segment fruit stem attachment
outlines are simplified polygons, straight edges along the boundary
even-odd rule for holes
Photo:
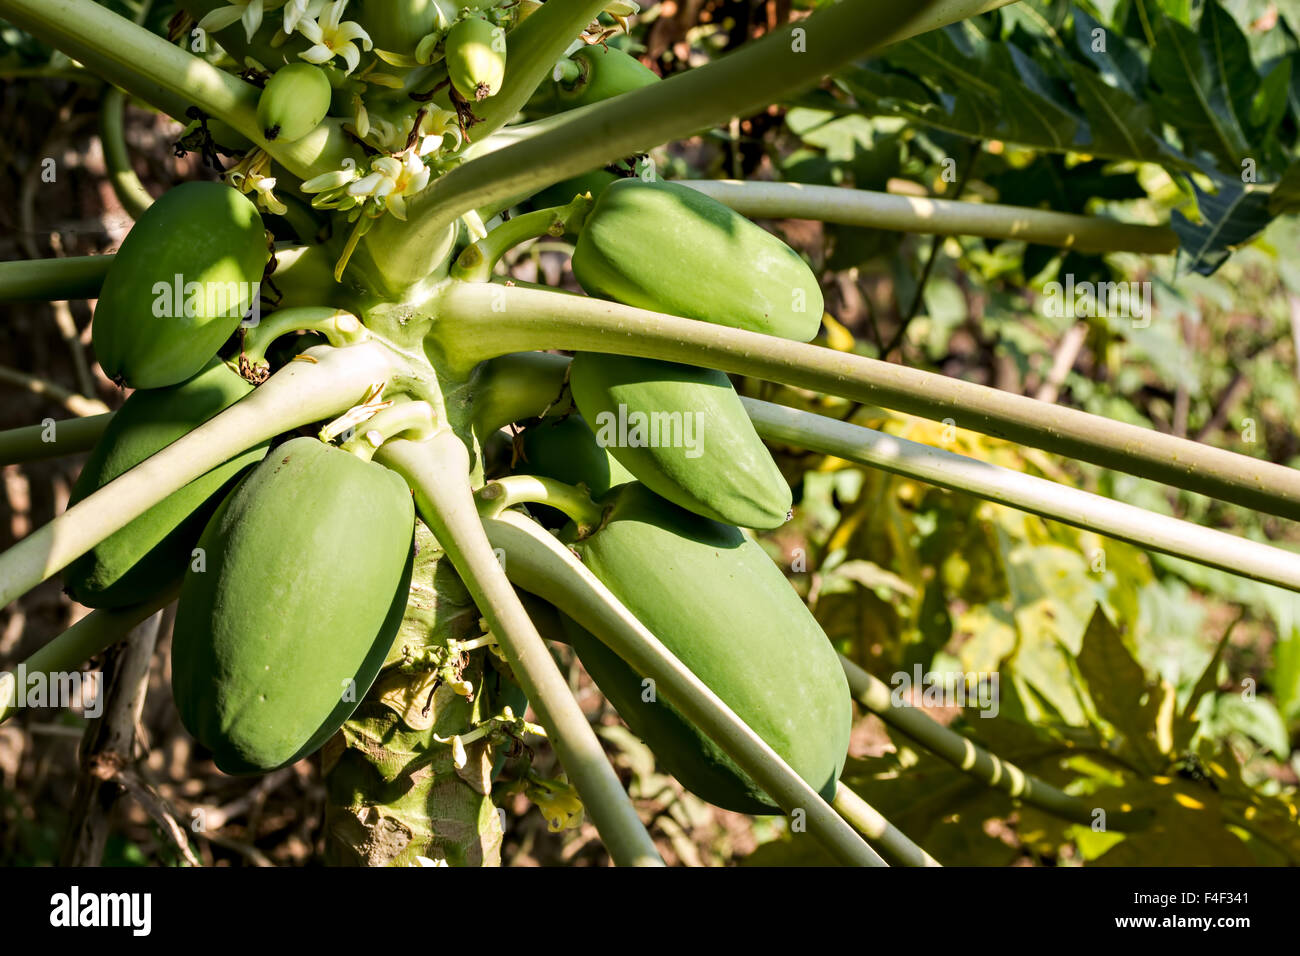
[[[477,494],[480,514],[485,517],[495,517],[508,508],[527,503],[543,504],[558,510],[574,521],[578,528],[579,537],[587,537],[599,525],[604,511],[584,489],[545,477],[529,475],[511,475],[487,483]]]
[[[402,436],[418,442],[431,438],[435,430],[435,413],[432,405],[424,401],[411,401],[393,405],[378,412],[369,421],[364,429],[343,443],[342,448],[364,460],[370,461],[378,449],[389,439]]]
[[[417,507],[461,577],[474,602],[483,613],[522,688],[537,711],[561,761],[617,865],[664,865],[662,860],[617,777],[587,719],[502,568],[502,564],[484,532],[469,482],[470,458],[463,442],[448,430],[423,443],[397,439],[384,443],[376,458],[406,478],[414,493]]]
[[[544,237],[558,238],[568,234],[576,234],[581,228],[594,202],[589,192],[576,197],[566,205],[533,211],[509,219],[490,232],[486,236],[464,249],[449,272],[452,278],[470,282],[486,282],[490,280],[495,266],[509,249],[527,240]]]
[[[248,381],[259,384],[268,378],[270,367],[265,354],[277,339],[292,332],[317,332],[323,335],[332,347],[342,347],[366,341],[370,336],[358,317],[348,311],[326,307],[298,307],[278,310],[263,319],[255,325],[246,327],[238,363],[238,371]]]

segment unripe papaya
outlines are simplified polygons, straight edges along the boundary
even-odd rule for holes
[[[437,0],[361,0],[360,4],[353,3],[348,12],[367,32],[375,47],[382,50],[409,56],[413,55],[417,46],[423,38],[436,31],[442,15]]]
[[[264,456],[266,441],[218,466],[167,497],[71,563],[63,572],[67,592],[78,602],[92,608],[115,608],[146,601],[182,579],[195,543],[211,515],[241,473]],[[182,384],[165,388],[135,391],[118,410],[88,458],[70,494],[71,506],[247,395],[254,387],[222,362],[214,359],[200,374]]]
[[[327,75],[320,67],[307,63],[293,63],[285,66],[276,71],[266,83],[258,101],[258,119],[265,138],[270,141],[294,142],[305,137],[322,122],[329,110],[333,91]]]
[[[853,713],[849,689],[834,648],[798,595],[760,546],[732,527],[692,514],[664,501],[636,482],[611,492],[612,508],[599,531],[571,545],[588,568],[675,655],[826,799],[833,796],[847,753]],[[573,631],[581,660],[631,728],[643,737],[662,764],[688,788],[717,805],[742,812],[775,812],[774,804],[716,745],[685,719],[661,690],[647,701],[641,676],[609,651]]]
[[[503,29],[476,15],[470,15],[459,21],[449,30],[445,43],[445,61],[452,86],[461,97],[470,102],[480,101],[499,92],[504,78],[506,59],[506,43]]]
[[[634,57],[619,49],[600,44],[581,47],[570,59],[578,68],[578,77],[568,84],[562,80],[557,83],[556,98],[561,110],[566,110],[599,102],[660,81],[660,77]]]
[[[173,692],[182,721],[192,735],[212,751],[218,767],[228,774],[258,773],[291,763],[315,750],[343,724],[374,681],[402,619],[410,579],[414,514],[410,492],[397,474],[312,438],[296,438],[274,449],[223,502],[198,540],[207,566],[191,565],[182,584],[172,649]]]
[[[613,487],[635,480],[633,475],[597,443],[596,437],[586,422],[579,415],[570,415],[558,420],[546,420],[525,430],[522,437],[523,460],[517,466],[518,471],[555,479],[572,485],[583,484],[593,497],[601,497]]]
[[[135,388],[159,388],[184,382],[204,368],[234,331],[259,294],[259,286],[269,254],[262,221],[253,203],[235,189],[213,182],[189,182],[169,190],[146,210],[124,240],[104,281],[92,324],[94,350],[106,376]]]
[[[586,293],[641,308],[808,342],[820,329],[824,305],[816,276],[798,254],[773,235],[717,201],[677,183],[624,179],[606,188],[584,223],[572,259],[573,274]]]
[[[578,352],[570,367],[570,386],[575,404],[596,434],[598,443],[652,491],[697,514],[739,526],[769,530],[786,522],[792,501],[790,488],[752,424],[727,376],[720,371],[642,358]]]
[[[529,202],[534,209],[546,208],[565,205],[579,195],[590,193],[593,200],[597,200],[605,189],[621,177],[604,169],[597,169],[549,186],[534,195]]]

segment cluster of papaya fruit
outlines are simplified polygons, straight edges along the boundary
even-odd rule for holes
[[[416,519],[409,488],[398,474],[348,448],[298,434],[252,447],[161,501],[68,567],[64,579],[73,598],[91,607],[123,607],[180,587],[171,663],[174,697],[184,724],[228,773],[261,773],[313,753],[342,726],[379,674],[406,609]],[[569,365],[566,413],[519,421],[519,471],[565,483],[591,498],[603,517],[594,528],[570,519],[557,533],[621,602],[817,790],[830,797],[846,756],[851,718],[849,691],[833,647],[777,566],[742,529],[775,529],[789,518],[792,492],[721,371],[637,357],[580,351]],[[249,365],[245,333],[271,253],[260,211],[239,191],[213,182],[175,187],[148,209],[127,237],[106,279],[94,318],[95,353],[108,376],[134,389],[95,448],[72,494],[78,501],[248,395],[265,376]],[[589,194],[593,204],[577,231],[572,273],[587,295],[696,320],[809,342],[821,327],[822,299],[816,277],[797,253],[760,227],[688,186],[596,171],[533,195],[535,208]],[[563,634],[603,692],[681,784],[719,806],[750,813],[776,813],[775,803],[666,698],[646,699],[642,676],[592,634],[563,617]],[[467,9],[443,32],[434,3],[403,3],[407,19],[367,18],[373,3],[358,11],[387,65],[426,66],[438,50],[457,98],[471,106],[499,91],[506,66],[494,9]],[[258,115],[268,142],[310,136],[337,102],[338,70],[296,61],[278,66],[265,84]],[[656,81],[654,74],[627,54],[598,44],[580,44],[533,102],[535,110],[572,108]],[[266,319],[257,352],[279,334],[308,328],[345,347],[327,328],[286,311]],[[174,276],[185,276],[165,309],[157,301]],[[317,309],[339,327],[337,310]]]

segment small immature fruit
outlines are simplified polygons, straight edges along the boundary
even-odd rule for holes
[[[567,110],[609,99],[615,96],[658,82],[660,78],[637,59],[621,50],[601,44],[595,44],[579,48],[570,59],[579,67],[578,78],[571,83],[557,82],[556,97],[561,109]]]
[[[570,368],[570,385],[575,403],[595,433],[599,444],[651,490],[696,514],[744,527],[769,530],[785,523],[792,501],[790,488],[754,428],[727,376],[720,371],[642,358],[578,352]]]
[[[410,492],[397,474],[312,438],[296,438],[274,449],[220,506],[199,539],[207,567],[187,571],[181,591],[172,650],[173,692],[185,728],[213,752],[218,767],[228,773],[259,773],[288,764],[318,749],[345,721],[372,684],[402,620],[410,576],[414,514]]]
[[[327,75],[320,67],[307,63],[293,63],[285,66],[276,71],[266,83],[258,101],[258,119],[265,138],[270,141],[295,142],[305,137],[322,122],[329,110],[333,91]]]
[[[181,579],[191,556],[191,550],[216,507],[241,473],[265,455],[266,441],[217,467],[173,493],[71,563],[63,573],[67,591],[79,603],[92,608],[117,608],[147,600]],[[247,395],[253,387],[220,360],[214,360],[201,373],[180,385],[134,392],[118,410],[86,462],[72,490],[68,504],[73,505]]]
[[[833,795],[848,749],[852,710],[848,685],[831,642],[786,579],[758,544],[746,538],[738,529],[696,516],[665,502],[635,482],[611,493],[613,507],[604,525],[590,537],[570,543],[584,563],[649,630],[817,790],[828,799]],[[724,753],[677,711],[661,691],[650,694],[640,675],[605,648],[571,629],[579,655],[595,680],[633,730],[641,735],[664,767],[686,786],[714,804],[741,812],[776,813],[773,803]]]
[[[213,182],[189,182],[171,189],[149,207],[127,235],[106,276],[94,314],[92,330],[94,350],[102,368],[112,380],[145,389],[175,385],[197,374],[216,354],[254,302],[269,254],[261,218],[252,202],[233,188]]]
[[[624,179],[605,189],[584,224],[572,258],[574,276],[587,293],[642,308],[808,342],[820,329],[824,305],[816,276],[798,254],[773,235],[713,199],[677,183]]]
[[[500,90],[504,78],[506,59],[506,43],[503,29],[476,15],[470,15],[454,24],[448,33],[445,43],[445,61],[452,86],[463,99],[473,103],[494,95]]]

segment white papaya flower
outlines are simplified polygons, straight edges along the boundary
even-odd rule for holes
[[[265,8],[263,0],[228,0],[229,5],[212,10],[197,23],[198,28],[210,32],[219,31],[239,21],[243,23],[247,40],[251,41],[253,36],[261,25]]]
[[[373,45],[367,32],[356,21],[341,21],[347,4],[347,0],[333,0],[323,6],[318,18],[304,18],[298,22],[297,29],[314,45],[299,56],[308,62],[316,64],[323,64],[340,55],[348,65],[345,73],[350,74],[359,65],[361,49],[370,50]]]
[[[299,23],[305,19],[314,19],[318,17],[326,0],[287,0],[284,12],[283,33],[292,34],[297,28]]]
[[[414,150],[403,155],[385,156],[374,159],[371,164],[371,172],[347,187],[346,192],[357,199],[366,198],[382,212],[387,211],[400,220],[406,220],[406,198],[417,194],[427,187],[431,172]]]

